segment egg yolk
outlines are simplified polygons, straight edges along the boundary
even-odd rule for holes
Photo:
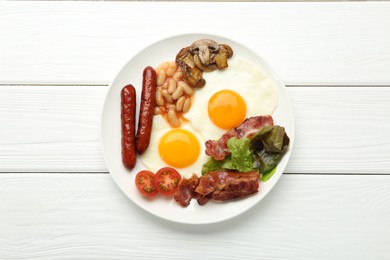
[[[235,92],[230,90],[222,90],[217,92],[209,99],[208,106],[208,113],[209,117],[214,124],[219,127],[223,129],[228,130],[237,126],[240,125],[246,116],[246,106],[245,102],[241,96]]]
[[[158,150],[159,148],[159,153],[164,162],[171,166],[181,168],[186,167],[193,164],[197,159],[200,153],[200,145],[195,135],[188,131],[183,129],[173,129],[162,136],[159,143]]]

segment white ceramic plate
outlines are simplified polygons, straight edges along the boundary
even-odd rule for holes
[[[103,109],[102,120],[102,142],[106,163],[110,173],[116,183],[131,201],[150,213],[167,220],[180,223],[193,224],[203,224],[219,222],[232,218],[246,211],[261,201],[277,182],[283,173],[289,159],[294,141],[294,124],[292,108],[283,83],[277,77],[266,63],[255,53],[239,43],[219,36],[198,34],[186,34],[164,39],[147,47],[129,60],[116,76],[110,86]],[[165,61],[173,61],[179,50],[184,47],[201,38],[207,38],[230,45],[236,54],[244,57],[260,66],[269,77],[274,80],[279,89],[279,103],[273,115],[275,124],[284,126],[291,140],[289,150],[277,167],[277,171],[271,179],[261,184],[260,191],[256,194],[241,200],[221,203],[211,202],[201,206],[194,199],[187,208],[180,207],[172,198],[158,196],[151,200],[144,198],[137,190],[134,183],[134,179],[138,171],[146,168],[139,159],[137,165],[131,172],[124,167],[121,160],[121,148],[120,91],[127,84],[133,84],[137,90],[137,116],[139,108],[143,69],[147,66],[157,67],[161,63]]]

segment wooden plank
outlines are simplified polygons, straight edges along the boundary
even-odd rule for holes
[[[0,86],[0,115],[2,119],[0,153],[1,172],[106,172],[100,141],[100,117],[107,88],[106,86]],[[287,87],[293,105],[295,117],[296,137],[293,152],[286,173],[362,173],[389,174],[390,162],[390,87]]]
[[[5,259],[23,258],[114,259],[282,259],[388,259],[390,255],[390,230],[386,227],[390,226],[390,176],[345,176],[285,175],[270,194],[254,208],[240,216],[225,222],[203,226],[192,226],[176,224],[162,220],[143,211],[126,198],[117,188],[108,174],[0,174],[0,256]]]
[[[312,88],[302,87],[287,88],[293,104],[296,126],[296,144],[288,167],[287,172],[302,173],[390,173],[390,136],[390,88],[380,87],[373,88],[357,87],[316,87]]]
[[[0,113],[2,120],[2,126],[0,130],[1,142],[0,146],[1,160],[1,172],[15,171],[17,167],[22,171],[106,171],[100,144],[100,116],[107,88],[107,86],[0,86],[1,96]]]
[[[216,34],[237,40],[260,54],[276,71],[287,84],[390,84],[390,3],[383,2],[337,3],[234,3],[122,2],[45,2],[0,2],[0,72],[0,84],[27,83],[60,84],[109,84],[119,69],[128,59],[153,42],[173,35],[198,32]]]

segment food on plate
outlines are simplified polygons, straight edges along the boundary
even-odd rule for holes
[[[227,59],[233,56],[233,51],[231,47],[225,44],[220,44],[210,39],[201,39],[194,42],[189,46],[182,49],[179,52],[176,56],[176,62],[183,72],[184,79],[191,87],[200,88],[205,85],[206,81],[202,76],[204,71],[207,72],[224,69],[224,68],[228,67]]]
[[[210,199],[222,201],[241,198],[257,192],[259,188],[259,174],[264,182],[269,179],[275,171],[277,165],[287,151],[289,144],[289,139],[283,127],[273,124],[273,118],[269,116],[258,116],[245,119],[243,123],[237,127],[228,131],[217,140],[208,140],[206,143],[206,153],[212,157],[202,167],[202,177],[197,181],[195,175],[188,179],[183,179],[174,198],[181,206],[187,206],[190,202],[191,198],[195,198],[201,206],[207,203]]]
[[[136,176],[135,180],[135,184],[140,193],[144,196],[150,198],[155,196],[158,194],[158,190],[155,188],[154,183],[155,174],[150,171],[144,170],[139,172]]]
[[[192,198],[195,198],[197,195],[195,191],[199,184],[199,177],[195,174],[191,174],[193,175],[189,178],[185,178],[181,180],[178,186],[178,189],[174,196],[174,200],[184,207],[188,206]]]
[[[188,179],[183,179],[179,185],[177,192],[174,197],[175,201],[184,207],[189,205],[191,199],[195,198],[200,205],[204,205],[211,199],[218,201],[225,201],[243,198],[250,195],[258,192],[259,186],[259,176],[257,171],[243,173],[235,171],[217,170],[208,173],[200,177],[194,175]]]
[[[269,178],[274,169],[281,160],[288,149],[290,140],[283,127],[276,125],[270,125],[269,122],[256,128],[246,123],[251,122],[257,123],[267,120],[267,116],[265,120],[261,120],[265,117],[260,117],[256,118],[251,118],[243,123],[247,127],[239,127],[229,131],[217,141],[206,141],[206,152],[213,157],[202,167],[202,174],[217,170],[234,170],[242,172],[256,171]]]
[[[187,177],[181,180],[181,175],[175,169],[185,167],[188,163],[187,153],[195,157],[199,150],[196,138],[192,139],[189,131],[182,129],[167,130],[163,136],[158,138],[159,146],[167,146],[162,148],[158,146],[160,157],[164,159],[164,155],[173,156],[164,162],[176,168],[163,168],[157,171],[154,184],[161,194],[168,195],[174,195],[174,200],[183,206],[188,206],[192,198],[196,199],[200,205],[206,204],[209,200],[224,201],[242,198],[257,192],[259,188],[259,177],[265,177],[263,181],[271,177],[277,165],[287,151],[289,143],[289,139],[283,127],[273,124],[272,116],[258,116],[245,119],[243,123],[237,127],[228,131],[218,140],[208,140],[206,150],[210,158],[202,167],[202,177],[190,173],[192,168],[186,173]],[[150,170],[156,160],[155,168],[162,163],[152,154],[153,146],[146,152],[152,156],[143,162]],[[157,117],[162,126],[165,122],[161,117]],[[181,144],[183,140],[192,144],[187,147],[187,143]],[[187,162],[185,166],[181,164]],[[169,143],[171,140],[174,144]]]
[[[179,184],[182,178],[179,172],[174,169],[170,167],[164,167],[159,170],[155,175],[154,181],[154,185],[160,194],[167,196],[175,194],[177,190]]]
[[[156,174],[151,171],[145,170],[140,171],[136,176],[135,180],[135,184],[140,193],[144,196],[149,198],[154,197],[159,194],[166,196],[174,195],[177,191],[179,183],[182,179],[181,175],[174,169],[170,167],[164,167],[158,170]]]
[[[204,205],[206,203],[211,199],[219,201],[224,201],[242,198],[247,196],[258,192],[259,186],[259,176],[257,171],[249,172],[241,172],[222,170],[213,171],[200,177],[200,181],[198,186],[195,191],[200,196],[196,199],[200,205]]]
[[[276,125],[272,126],[266,126],[260,129],[251,139],[251,150],[253,150],[254,160],[254,167],[252,167],[262,173],[268,173],[277,166],[286,152],[287,152],[290,140],[286,132],[284,127]]]
[[[190,111],[184,115],[191,123],[196,130],[208,139],[217,139],[221,136],[228,130],[235,127],[241,123],[245,118],[262,115],[272,115],[278,103],[278,89],[275,83],[267,77],[260,67],[248,60],[242,57],[238,53],[229,60],[229,67],[222,71],[216,71],[204,73],[204,77],[207,82],[205,87],[196,90]]]
[[[132,85],[128,85],[123,87],[121,91],[121,130],[122,134],[121,138],[122,156],[122,161],[125,167],[129,169],[133,169],[136,163],[137,157],[135,141],[135,129],[136,113],[135,115],[136,107],[136,90]]]
[[[123,148],[124,153],[123,160],[126,167],[133,168],[136,160],[136,150],[146,169],[139,172],[134,180],[137,188],[145,197],[154,197],[159,193],[166,196],[173,196],[175,201],[184,207],[188,206],[192,198],[196,199],[200,205],[206,204],[209,200],[226,201],[243,198],[259,191],[260,180],[265,181],[273,175],[278,164],[288,150],[289,138],[283,126],[275,125],[272,115],[278,103],[278,90],[274,82],[256,64],[236,54],[233,58],[233,49],[225,44],[221,44],[209,39],[201,39],[184,48],[177,53],[175,61],[164,61],[154,69],[150,66],[145,68],[143,74],[141,103],[137,133],[135,136],[135,89],[130,85],[125,87],[122,92],[122,118],[123,137],[131,143]]]
[[[157,78],[156,72],[151,66],[147,66],[143,72],[142,88],[141,99],[141,104],[140,108],[138,125],[136,137],[136,147],[138,154],[143,154],[149,146],[154,113],[155,101],[155,94],[156,90]]]
[[[203,164],[208,160],[207,156],[204,152],[206,148],[205,145],[205,139],[194,129],[190,123],[183,123],[181,127],[177,128],[171,127],[162,115],[155,115],[153,119],[153,123],[149,149],[139,157],[146,168],[154,172],[164,166],[169,166],[178,170],[183,177],[189,177],[195,172],[199,172]]]
[[[176,64],[175,62],[165,62],[156,67],[157,77],[156,102],[155,115],[159,114],[164,116],[172,127],[180,127],[183,120],[183,114],[189,111],[191,104],[194,91],[184,80],[181,70]]]
[[[228,140],[233,137],[241,138],[250,136],[257,132],[259,128],[265,126],[269,126],[274,124],[272,116],[266,115],[268,116],[257,116],[248,118],[244,121],[238,126],[226,132],[217,140],[210,140],[206,141],[206,154],[213,157],[217,160],[224,160],[225,156],[229,154],[228,147]]]

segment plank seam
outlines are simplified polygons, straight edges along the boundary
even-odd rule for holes
[[[390,176],[390,173],[380,173],[382,174],[376,173],[283,173],[283,175],[315,175],[336,176],[387,176],[385,175]],[[43,172],[35,171],[24,171],[22,172],[0,172],[0,176],[2,174],[76,174],[74,175],[81,174],[111,174],[108,172],[65,172],[61,171],[61,172],[54,171],[46,172],[48,171]]]

